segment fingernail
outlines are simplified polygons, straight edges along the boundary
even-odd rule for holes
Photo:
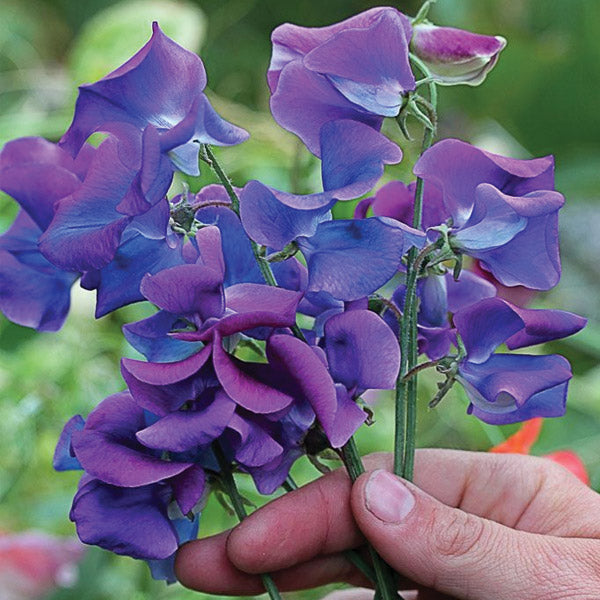
[[[383,521],[389,523],[402,523],[411,511],[415,504],[415,500],[412,494],[404,484],[400,478],[384,470],[376,470],[370,477],[366,485],[366,507],[374,516]]]

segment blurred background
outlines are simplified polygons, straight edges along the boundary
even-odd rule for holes
[[[563,280],[554,291],[534,297],[532,307],[553,306],[577,312],[591,319],[588,328],[576,336],[534,351],[559,352],[571,359],[574,373],[566,417],[546,422],[532,453],[541,454],[568,448],[577,452],[589,471],[593,488],[600,489],[600,234],[600,66],[600,3],[595,0],[439,0],[430,14],[434,22],[506,37],[509,42],[498,64],[482,87],[440,88],[441,136],[456,136],[493,151],[521,158],[555,154],[557,187],[568,199],[561,216]],[[77,85],[98,79],[127,59],[149,38],[151,20],[158,20],[165,32],[187,48],[201,53],[207,70],[211,100],[224,117],[248,129],[253,137],[246,144],[219,153],[237,185],[253,178],[289,191],[315,191],[319,183],[319,167],[293,136],[277,127],[269,113],[265,74],[270,55],[270,31],[285,21],[311,26],[326,25],[380,3],[355,0],[297,0],[288,3],[275,0],[127,0],[121,3],[108,0],[0,0],[0,145],[19,136],[40,135],[56,141],[70,123]],[[150,579],[145,564],[92,548],[81,555],[72,542],[43,536],[73,536],[74,529],[67,516],[79,475],[52,472],[52,450],[64,422],[75,413],[87,414],[102,398],[123,388],[118,366],[121,355],[135,356],[120,334],[120,326],[153,312],[143,305],[130,306],[97,321],[93,320],[93,296],[75,286],[68,323],[57,334],[40,334],[0,319],[0,599],[9,600],[41,598],[101,600],[200,599],[206,597]],[[422,409],[419,420],[419,445],[486,450],[505,439],[516,427],[492,428],[465,415],[466,399],[458,390],[433,411]],[[392,426],[390,398],[382,396],[375,407],[375,424],[358,435],[362,453],[391,448]],[[216,533],[234,522],[212,499],[203,514],[201,535]],[[417,147],[402,141],[406,159],[386,176],[409,178]],[[0,195],[0,232],[7,228],[16,213],[16,203]],[[311,465],[300,461],[293,472],[300,482],[318,475]],[[393,5],[414,16],[420,2],[406,0]],[[423,396],[434,394],[435,378],[423,377]],[[326,592],[321,590],[288,597],[319,598]],[[213,180],[208,173],[190,184],[195,188]],[[249,482],[241,478],[240,485],[259,504]]]

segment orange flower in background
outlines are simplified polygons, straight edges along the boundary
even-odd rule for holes
[[[506,453],[529,454],[532,447],[538,439],[540,434],[543,422],[543,418],[535,418],[523,423],[520,429],[500,444],[490,449],[490,452],[499,453]],[[577,454],[570,450],[561,450],[542,456],[560,464],[571,472],[587,485],[591,484],[590,483],[589,475],[583,462]]]

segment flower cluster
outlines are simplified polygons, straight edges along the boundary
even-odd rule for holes
[[[586,320],[565,311],[526,309],[499,297],[495,285],[472,269],[477,265],[502,285],[547,291],[559,280],[558,213],[564,198],[554,190],[552,157],[521,161],[495,155],[458,140],[442,140],[423,153],[413,170],[419,182],[390,182],[359,202],[353,219],[333,219],[335,203],[358,200],[378,184],[386,165],[402,161],[400,146],[380,132],[384,119],[412,116],[429,125],[416,75],[423,74],[429,84],[479,84],[495,63],[506,41],[412,20],[393,8],[376,8],[329,27],[313,29],[284,24],[273,32],[273,54],[268,76],[275,121],[296,134],[321,161],[322,191],[298,196],[251,180],[241,189],[232,187],[209,147],[242,143],[248,135],[216,114],[203,92],[207,80],[201,60],[166,37],[155,23],[150,41],[129,61],[96,83],[81,86],[72,124],[57,145],[35,137],[12,141],[0,152],[0,187],[22,207],[12,227],[0,239],[0,309],[12,321],[42,330],[58,330],[68,314],[70,286],[76,281],[97,292],[96,317],[133,302],[148,301],[158,309],[150,318],[124,326],[125,338],[146,360],[123,359],[121,367],[127,389],[103,400],[86,419],[76,415],[65,426],[56,450],[54,468],[84,470],[70,513],[82,541],[150,562],[155,577],[172,578],[173,555],[180,544],[196,536],[199,515],[210,487],[219,488],[233,468],[252,477],[259,492],[269,495],[285,482],[297,457],[343,447],[368,416],[360,396],[368,389],[393,389],[406,379],[405,315],[415,312],[419,348],[446,377],[434,405],[455,381],[463,385],[470,400],[468,412],[491,424],[562,415],[571,367],[563,357],[494,353],[504,343],[512,350],[571,335],[583,327]],[[201,160],[214,168],[222,183],[168,198],[175,172],[197,175]],[[88,143],[91,134],[105,134],[97,148]],[[416,200],[424,199],[422,218],[415,218]]]

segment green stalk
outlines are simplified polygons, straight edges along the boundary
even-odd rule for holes
[[[406,291],[400,335],[401,362],[395,390],[395,407],[394,472],[398,475],[410,480],[413,478],[416,437],[417,394],[418,371],[414,371],[418,360],[417,333],[417,312],[418,304],[416,295],[417,283],[423,256],[416,248],[411,248],[408,255],[406,282]],[[437,91],[435,83],[430,80],[428,84],[430,101],[419,103],[427,111],[427,118],[431,126],[425,126],[421,154],[431,146],[434,138],[437,121],[436,109],[437,101]],[[413,221],[413,228],[420,229],[422,225],[422,215],[424,182],[420,177],[416,181]],[[425,78],[430,78],[431,74],[421,60],[411,54],[410,59],[422,72]],[[413,377],[405,378],[409,372],[413,373]]]
[[[229,464],[219,444],[216,441],[213,445],[213,451],[220,467],[220,478],[224,488],[230,499],[235,512],[240,522],[246,518],[247,514],[242,497],[239,492]],[[266,591],[272,600],[283,600],[272,578],[269,574],[261,574],[261,578]]]
[[[383,560],[371,545],[367,542],[367,547],[373,564],[374,570],[375,580],[377,584],[377,590],[382,600],[403,600],[397,590],[396,575],[392,568]],[[352,438],[341,448],[341,455],[350,477],[353,483],[365,471],[360,454],[358,451],[354,438]]]

